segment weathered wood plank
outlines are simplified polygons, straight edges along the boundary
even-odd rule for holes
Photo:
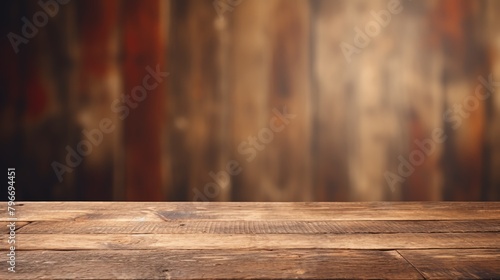
[[[204,233],[211,234],[335,234],[358,233],[453,233],[476,232],[500,232],[500,220],[439,221],[303,221],[299,220],[287,221],[273,221],[259,220],[251,221],[229,220],[221,221],[184,219],[158,222],[130,220],[126,221],[109,221],[97,220],[49,222],[41,221],[32,223],[17,231],[23,234],[115,234],[119,233],[142,234],[200,234]]]
[[[270,203],[264,202],[212,202],[208,203],[200,202],[85,202],[81,201],[67,202],[18,201],[16,206],[23,210],[28,212],[35,211],[40,211],[47,209],[63,211],[68,210],[115,210],[119,209],[124,210],[150,209],[154,208],[177,209],[208,210],[206,209],[225,211],[245,210],[258,211],[273,211],[281,209],[285,211],[301,209],[310,211],[325,210],[333,211],[342,210],[371,213],[375,211],[390,210],[405,211],[445,211],[452,212],[460,210],[475,211],[482,211],[485,213],[500,211],[500,202],[452,202],[448,201],[436,202],[386,202],[382,201],[366,202],[277,202]],[[6,210],[6,204],[0,204],[0,211]]]
[[[20,234],[16,236],[17,250],[103,250],[110,249],[116,250],[181,249],[317,249],[321,248],[330,249],[429,249],[440,248],[444,249],[457,248],[481,249],[494,248],[500,248],[500,234],[496,233],[434,233],[430,234],[424,233],[336,234],[264,234],[260,235],[250,234],[154,234],[49,234]],[[8,248],[6,240],[1,241],[2,248]]]
[[[51,203],[41,202],[20,202],[17,209],[19,221],[65,220],[69,219],[92,220],[147,220],[152,221],[171,220],[205,219],[220,220],[299,220],[322,221],[345,220],[483,220],[500,219],[500,202],[472,202],[468,203],[454,202],[371,202],[363,203],[359,202],[331,203],[296,203],[292,202],[276,203],[237,203],[233,202],[225,203],[215,202],[211,203],[143,202],[116,203],[96,202],[55,202]],[[0,211],[6,212],[6,205],[0,205]],[[6,217],[0,217],[0,221],[6,221]]]
[[[79,278],[90,279],[249,279],[289,279],[294,278],[317,279],[366,279],[371,278],[402,279],[422,279],[416,271],[395,251],[374,251],[328,250],[273,250],[269,251],[229,250],[196,250],[112,251],[108,250],[98,251],[41,251],[21,252],[16,269],[16,273],[8,273],[4,268],[0,272],[0,278],[19,279],[71,279],[77,274]],[[374,267],[377,272],[374,276]]]
[[[500,219],[494,218],[500,210],[500,203],[452,203],[448,202],[406,203],[375,202],[371,203],[147,203],[62,202],[49,203],[19,202],[16,206],[18,217],[27,214],[34,218],[40,211],[43,217],[62,215],[65,221],[37,221],[27,224],[20,220],[16,238],[17,273],[12,275],[22,279],[37,278],[73,278],[77,275],[84,278],[276,278],[445,278],[497,278],[499,274],[500,236]],[[1,240],[0,248],[8,248],[7,240]],[[381,220],[379,216],[396,218],[394,220]],[[342,217],[331,220],[332,213]],[[0,271],[0,278],[8,271]]]
[[[399,250],[403,257],[407,260],[427,279],[496,279],[500,278],[500,250],[472,250],[468,249],[452,250],[445,250],[440,249],[436,250]]]

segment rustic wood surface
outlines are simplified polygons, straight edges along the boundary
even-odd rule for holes
[[[9,273],[5,265],[0,272],[0,279],[224,279],[247,278],[270,279],[295,278],[326,279],[347,278],[424,279],[479,278],[500,278],[500,202],[426,202],[290,203],[182,202],[22,202],[17,204],[16,255],[16,273]],[[8,246],[6,238],[1,240],[1,255],[5,256]],[[0,220],[6,225],[8,218],[3,216]],[[7,212],[6,206],[2,205],[0,211]]]

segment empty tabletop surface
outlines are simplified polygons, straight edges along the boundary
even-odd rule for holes
[[[479,278],[500,279],[500,202],[294,202],[276,203],[254,202],[17,202],[10,216],[7,203],[1,203],[3,237],[1,243],[2,266],[0,279],[236,279],[245,278],[268,279],[299,278],[321,279],[354,278],[421,279]],[[15,272],[8,271],[14,265]]]

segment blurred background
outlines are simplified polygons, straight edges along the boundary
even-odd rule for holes
[[[16,167],[16,200],[152,200],[274,201],[453,200],[499,200],[500,193],[500,1],[416,1],[201,0],[140,1],[136,0],[64,0],[18,1],[1,1],[0,130],[1,168]]]

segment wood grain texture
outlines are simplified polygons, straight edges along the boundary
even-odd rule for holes
[[[18,206],[18,221],[70,220],[143,220],[148,221],[201,219],[222,220],[295,220],[318,221],[355,220],[487,220],[500,220],[500,202],[471,202],[467,203],[457,202],[373,202],[313,203],[291,202],[273,203],[251,202],[213,202],[209,203],[199,202],[180,203],[176,202],[117,202],[113,203],[99,202],[75,202],[71,203],[59,202],[21,202]],[[0,205],[0,211],[6,212],[6,205]],[[0,221],[6,221],[6,217],[0,217]]]
[[[252,220],[254,221],[225,220],[185,219],[161,221],[151,221],[147,219],[139,220],[117,220],[113,221],[99,220],[88,221],[80,219],[73,221],[41,221],[35,222],[17,231],[23,234],[145,234],[151,233],[160,234],[283,234],[343,234],[366,233],[437,233],[496,232],[500,231],[500,220],[436,221],[365,221],[361,220],[345,221],[306,221],[302,220],[280,221]]]
[[[411,251],[403,250],[399,251],[404,258],[410,262],[413,266],[418,268],[419,272],[427,279],[496,279],[500,278],[500,250],[439,250],[415,250]]]
[[[175,250],[132,251],[128,250],[120,251],[113,250],[91,251],[38,251],[22,252],[23,256],[20,260],[18,271],[14,274],[7,274],[4,269],[0,271],[0,277],[8,277],[12,279],[70,279],[76,276],[87,279],[290,279],[294,278],[309,279],[362,279],[377,278],[400,279],[423,279],[396,251],[379,251],[327,250],[319,249],[317,250]],[[374,275],[374,267],[377,271]]]
[[[21,228],[30,223],[31,222],[15,222],[16,233],[17,232],[21,229]],[[9,234],[10,232],[10,227],[9,229],[10,223],[10,222],[8,223],[4,223],[8,226],[3,227],[0,232],[5,234]]]
[[[398,249],[423,249],[434,248],[473,249],[500,248],[500,237],[498,232],[490,233],[429,233],[353,234],[276,234],[269,232],[265,234],[210,234],[206,233],[196,234],[98,234],[19,234],[16,238],[17,250],[104,250],[108,249],[121,250],[178,249],[215,249],[222,248],[234,250],[247,249],[292,249],[296,248],[305,249],[377,249],[381,250]],[[7,241],[3,239],[0,243],[4,249],[8,247]]]
[[[295,203],[158,202],[19,202],[16,206],[18,219],[16,234],[16,274],[0,271],[0,278],[19,279],[70,279],[74,278],[97,279],[239,279],[244,278],[263,279],[301,278],[314,279],[381,279],[404,279],[497,278],[499,274],[500,234],[500,202],[415,202]],[[6,238],[0,241],[0,248],[10,248]],[[0,211],[7,211],[2,204]],[[8,224],[3,216],[3,225]]]

